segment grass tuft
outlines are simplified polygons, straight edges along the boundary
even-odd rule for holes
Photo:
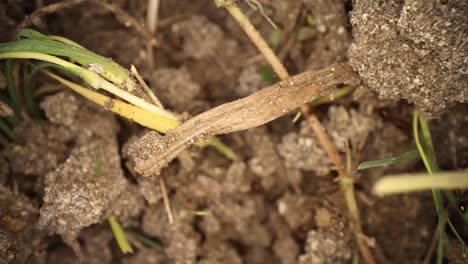
[[[32,76],[39,70],[92,101],[111,111],[147,127],[164,133],[180,125],[181,121],[177,115],[161,107],[161,105],[148,102],[130,93],[137,87],[129,71],[110,59],[91,52],[74,42],[65,38],[56,36],[48,36],[30,29],[22,29],[12,42],[0,43],[0,59],[7,59],[6,67],[7,76],[11,76],[11,59],[23,59],[38,60],[44,62],[34,66],[30,72],[26,71],[24,75],[24,86],[27,93],[26,103],[27,109],[37,117],[40,113],[33,100],[33,95],[41,94],[50,90],[48,89],[32,93],[29,86]],[[86,83],[97,90],[102,89],[122,99],[128,103],[100,94],[43,69],[50,66],[69,72],[79,77]],[[230,159],[236,159],[235,152],[214,137],[197,145],[209,145],[213,146]],[[13,87],[9,84],[11,100],[6,103],[13,106],[15,113],[19,118],[20,108],[19,99],[14,93]],[[143,81],[139,80],[144,89],[148,90]],[[10,78],[9,83],[13,84]]]

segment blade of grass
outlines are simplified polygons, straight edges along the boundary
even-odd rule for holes
[[[177,208],[180,210],[192,215],[199,216],[205,216],[209,214],[209,212],[208,211],[200,210],[194,210],[186,208],[180,204],[179,203],[175,203]]]
[[[437,163],[434,146],[433,147],[432,139],[429,126],[427,120],[423,117],[419,115],[419,122],[421,127],[421,131],[423,136],[421,143],[424,147],[424,151],[426,152],[427,162],[431,169],[431,173],[434,173],[440,171],[440,170]]]
[[[387,176],[381,179],[375,184],[374,189],[375,193],[379,195],[417,191],[436,189],[459,189],[468,188],[468,171],[464,171],[460,172],[444,172],[433,174],[424,173],[414,174],[403,174],[391,176]]]
[[[93,152],[92,157],[94,164],[95,168],[95,172],[96,176],[101,177],[103,173],[102,172],[102,168],[98,159],[97,158],[96,154],[94,153]]]
[[[198,146],[202,146],[202,147],[206,145],[210,145],[214,147],[224,155],[228,158],[232,160],[237,160],[238,158],[234,151],[220,140],[216,137],[211,137],[206,141],[199,142]]]
[[[348,85],[344,87],[339,89],[337,92],[326,96],[321,97],[308,104],[314,107],[321,105],[330,103],[351,93],[355,90],[355,87]]]
[[[402,162],[415,160],[420,159],[419,151],[416,149],[406,152],[399,156],[385,159],[377,160],[372,160],[363,162],[359,165],[357,169],[360,170],[369,169],[369,168],[386,166],[394,164],[397,164]]]
[[[432,174],[433,172],[437,170],[437,165],[434,164],[435,161],[436,160],[428,156],[429,153],[427,149],[428,147],[426,143],[426,141],[422,141],[420,138],[419,125],[420,116],[418,111],[415,111],[413,117],[413,133],[414,139],[416,143],[418,151],[428,172]]]
[[[53,93],[65,89],[65,86],[61,84],[45,84],[41,86],[34,91],[34,97],[38,97],[42,96],[46,94]]]
[[[168,118],[165,116],[159,115],[155,113],[111,98],[76,84],[48,71],[43,70],[44,73],[88,99],[101,106],[121,116],[129,119],[144,126],[165,134],[166,132],[180,125],[180,120]],[[215,137],[211,137],[206,141],[195,144],[201,147],[208,145],[211,145],[227,157],[234,160],[238,158],[237,157],[234,151]]]
[[[180,124],[180,121],[168,118],[165,116],[159,115],[153,112],[119,101],[85,88],[48,71],[43,71],[48,75],[86,98],[107,109],[117,114],[134,121],[144,126],[155,130],[162,133],[166,133],[167,131],[176,127]]]
[[[23,70],[23,77],[22,84],[23,88],[26,107],[28,111],[33,117],[38,118],[43,118],[43,116],[39,109],[39,108],[34,99],[33,92],[32,94],[31,81],[32,77],[36,74],[39,69],[52,65],[48,63],[43,63],[33,67],[30,71],[30,66],[26,64],[24,65]]]
[[[440,171],[436,161],[435,152],[429,126],[427,120],[419,114],[420,113],[415,109],[413,117],[413,132],[416,144],[419,152],[427,170],[431,174],[435,173]],[[445,231],[445,226],[447,223],[455,235],[463,245],[465,244],[458,232],[455,228],[450,219],[445,211],[442,194],[440,190],[436,189],[432,189],[433,196],[437,214],[439,219],[440,235],[438,247],[437,263],[443,263],[444,251],[448,242]],[[420,138],[419,127],[420,125],[421,127],[422,138]]]
[[[444,214],[444,208],[443,201],[439,190],[432,189],[432,192],[437,215],[438,216],[439,236],[438,244],[437,249],[437,263],[442,264],[444,254],[445,244],[445,232],[446,218]],[[419,128],[420,119],[419,112],[415,109],[413,116],[413,135],[420,155],[429,174],[432,174],[435,168],[433,163],[434,159],[428,157],[426,149],[428,148],[427,144],[420,139],[420,135]]]
[[[114,216],[109,216],[108,221],[111,227],[112,231],[121,251],[125,254],[129,253],[133,253],[133,250],[127,238],[124,230],[122,227],[115,218]]]
[[[10,58],[33,59],[50,62],[56,64],[73,73],[81,77],[88,84],[96,89],[101,88],[131,103],[140,107],[159,114],[174,118],[176,118],[174,114],[145,101],[142,99],[128,92],[117,87],[112,83],[102,78],[95,72],[87,70],[67,61],[61,59],[50,55],[32,52],[9,52],[1,53],[0,51],[0,59]]]
[[[5,122],[3,118],[1,119],[0,120],[0,131],[3,131],[6,136],[15,143],[20,144],[22,143],[22,141],[13,130],[8,126],[7,122]]]
[[[128,71],[110,59],[92,52],[65,38],[61,37],[57,40],[57,37],[50,38],[48,36],[31,29],[24,29],[16,36],[17,40],[6,43],[0,43],[0,53],[9,52],[33,52],[57,56],[67,57],[86,67],[97,65],[101,70],[97,72],[103,77],[122,88],[125,88],[131,91],[135,88],[135,84]]]
[[[9,59],[5,61],[5,76],[8,93],[11,100],[11,107],[15,114],[13,118],[15,122],[19,121],[21,117],[21,107],[20,96],[18,93],[17,88],[16,90],[13,83],[12,72],[12,61],[13,60]]]
[[[162,243],[155,240],[136,231],[132,230],[128,230],[127,232],[133,237],[144,244],[145,245],[156,250],[161,250],[163,249],[163,245]]]

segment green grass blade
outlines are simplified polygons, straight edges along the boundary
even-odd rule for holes
[[[103,173],[102,172],[102,168],[98,159],[96,155],[96,154],[93,153],[92,156],[93,161],[95,168],[95,172],[96,176],[101,177]]]
[[[463,239],[456,229],[451,220],[447,216],[447,223],[454,234],[461,244],[464,246],[466,245]]]
[[[413,117],[413,132],[415,141],[422,159],[429,174],[432,174],[440,171],[436,160],[435,151],[429,126],[427,120],[423,117],[415,110]],[[456,237],[462,238],[453,225],[445,212],[443,199],[441,190],[434,189],[432,190],[437,214],[439,219],[440,233],[437,254],[437,263],[442,263],[446,245],[448,240],[445,231],[445,225],[448,223]],[[449,200],[454,200],[450,202],[457,204],[456,199],[449,194]],[[421,126],[421,131],[422,137],[420,137],[419,126]],[[463,240],[459,241],[464,244]]]
[[[455,195],[452,191],[448,190],[444,190],[443,192],[447,198],[450,204],[453,207],[463,220],[465,224],[468,224],[468,211],[464,212],[461,211],[460,208],[459,202]],[[468,178],[468,175],[467,176]]]
[[[397,164],[402,162],[415,160],[420,159],[420,155],[418,150],[416,149],[406,152],[399,156],[385,159],[377,160],[372,160],[363,162],[359,165],[357,169],[360,170],[368,169],[369,168],[386,166],[394,164]]]
[[[21,107],[20,96],[17,89],[16,90],[13,83],[12,68],[12,60],[8,58],[5,62],[5,76],[8,93],[11,99],[11,107],[15,114],[15,121],[19,121],[21,117]]]
[[[38,118],[42,118],[44,117],[34,99],[34,98],[31,85],[31,80],[37,71],[38,67],[43,68],[51,64],[46,64],[46,65],[35,67],[31,69],[33,70],[28,70],[31,68],[27,65],[24,65],[23,72],[23,78],[22,82],[24,97],[25,104],[28,111],[33,117]]]
[[[119,247],[124,254],[131,253],[133,253],[133,250],[127,238],[124,230],[120,224],[115,218],[114,216],[109,216],[108,220],[115,238],[117,242]]]
[[[422,143],[425,149],[425,150],[429,165],[430,166],[433,173],[436,172],[440,171],[437,162],[431,134],[429,126],[427,121],[424,117],[420,116],[419,117],[419,122],[421,126],[421,130],[423,138]]]
[[[32,52],[46,54],[56,56],[66,57],[97,73],[109,81],[122,88],[128,88],[131,92],[135,87],[135,83],[131,77],[129,71],[124,68],[110,59],[102,56],[83,48],[52,39],[38,32],[30,33],[34,31],[28,28],[27,34],[19,32],[21,33],[17,36],[27,37],[6,43],[0,43],[0,53],[15,52]]]
[[[355,87],[348,85],[344,87],[339,89],[337,92],[332,94],[320,97],[309,104],[310,105],[314,107],[325,104],[328,104],[332,102],[349,94],[355,90]]]
[[[35,30],[27,28],[23,29],[12,39],[17,40],[23,38],[29,38],[42,39],[46,39],[48,38],[47,35],[41,33]]]
[[[22,143],[22,141],[17,135],[14,131],[14,130],[9,127],[7,123],[7,122],[4,121],[4,119],[0,119],[0,131],[1,131],[11,140],[15,143],[20,144]]]
[[[157,241],[138,232],[133,230],[128,230],[127,232],[136,239],[141,242],[145,245],[156,250],[162,250],[163,248],[164,247],[162,243]]]

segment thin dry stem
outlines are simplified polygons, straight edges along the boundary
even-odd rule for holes
[[[343,162],[339,154],[339,152],[336,146],[333,142],[323,126],[316,115],[313,113],[311,108],[307,104],[303,104],[300,108],[306,120],[313,131],[319,140],[319,142],[335,165],[338,172],[340,176],[347,175]]]
[[[148,28],[150,32],[154,34],[156,32],[158,19],[159,7],[160,1],[158,0],[148,0],[147,16],[147,20],[146,23]]]
[[[146,25],[152,35],[155,35],[158,26],[159,10],[160,1],[158,0],[148,0]],[[149,70],[152,71],[154,67],[154,48],[152,44],[148,42],[146,46],[147,50],[147,61]]]
[[[275,23],[272,20],[265,12],[263,7],[261,3],[256,0],[245,0],[245,1],[252,9],[257,11],[258,10],[265,19],[271,24],[274,29],[277,29],[277,27]]]
[[[162,109],[164,109],[164,107],[160,101],[156,96],[151,89],[146,83],[141,76],[134,65],[131,65],[131,71],[134,75],[135,77],[141,85],[143,89],[147,94],[150,98],[154,104]]]
[[[265,57],[272,67],[275,72],[281,79],[286,79],[290,77],[286,69],[268,45],[264,39],[254,27],[249,20],[243,13],[235,3],[226,3],[226,1],[218,1],[218,5],[223,5],[231,15],[239,24],[259,50]],[[221,2],[225,2],[224,6]]]
[[[440,225],[437,225],[436,229],[434,231],[429,248],[422,263],[423,264],[429,264],[432,256],[436,250],[438,241],[439,241]]]
[[[347,201],[347,205],[353,221],[354,232],[359,249],[366,263],[371,264],[376,263],[372,254],[369,248],[359,236],[362,232],[358,208],[354,194],[353,178],[345,169],[344,165],[337,148],[331,139],[315,114],[313,113],[308,105],[304,104],[300,108],[306,120],[318,138],[320,143],[330,158],[334,163],[340,175],[343,191]],[[283,80],[289,78],[289,74],[279,59],[268,45],[264,39],[254,27],[246,16],[242,12],[233,0],[215,0],[216,5],[225,7],[232,16],[239,24],[244,31],[270,64],[277,75]]]
[[[174,219],[170,203],[166,187],[163,176],[160,176],[159,178],[159,182],[161,190],[163,200],[165,209],[168,216],[168,220],[170,224],[172,224],[174,223]]]

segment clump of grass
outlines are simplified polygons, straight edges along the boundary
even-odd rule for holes
[[[378,181],[374,187],[374,190],[377,194],[382,195],[424,190],[431,189],[436,211],[438,217],[437,240],[437,263],[442,263],[448,244],[446,229],[447,224],[461,244],[466,245],[450,219],[446,202],[453,207],[466,224],[468,224],[468,214],[461,212],[458,201],[454,193],[449,189],[459,189],[468,188],[468,172],[464,171],[460,172],[442,172],[437,163],[436,155],[428,122],[417,110],[413,115],[413,135],[417,150],[413,150],[405,153],[400,156],[388,159],[368,161],[364,162],[359,165],[359,169],[364,169],[395,164],[411,160],[421,159],[425,166],[427,173],[423,174],[416,173],[384,177]]]
[[[150,92],[134,68],[132,73],[110,59],[109,59],[92,52],[72,41],[62,37],[45,35],[31,29],[24,29],[10,42],[0,44],[0,59],[7,59],[6,76],[10,76],[11,59],[39,60],[43,63],[33,64],[32,69],[26,69],[24,73],[24,85],[26,93],[26,106],[35,116],[39,116],[37,108],[33,103],[33,93],[30,89],[30,81],[33,75],[40,71],[45,73],[65,86],[103,107],[144,126],[155,130],[164,133],[180,125],[181,121],[177,115],[165,109],[159,104],[150,103],[130,93],[140,85],[146,92]],[[210,145],[216,148],[230,159],[236,159],[236,155],[230,148],[214,137],[202,142],[198,146]],[[62,77],[45,69],[47,67],[52,67],[72,74],[78,77],[85,83],[94,88],[94,91]],[[10,104],[18,117],[20,115],[19,100],[12,89],[9,96],[13,99]],[[99,88],[105,90],[123,100],[123,101],[98,93]],[[151,92],[149,96],[157,99]],[[140,83],[135,82],[134,78],[140,81]],[[9,84],[12,80],[7,80]]]

